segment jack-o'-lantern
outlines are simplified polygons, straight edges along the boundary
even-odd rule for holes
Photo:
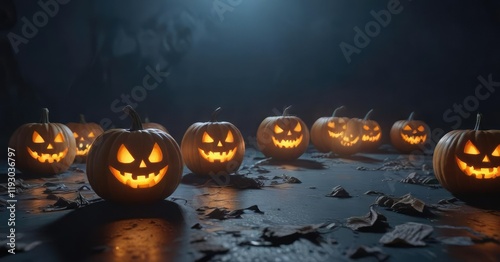
[[[168,133],[168,130],[162,125],[158,123],[154,122],[150,122],[148,117],[145,117],[143,124],[143,128],[145,129],[154,128],[159,129],[167,133]]]
[[[61,173],[67,170],[73,162],[76,154],[76,145],[71,131],[66,125],[59,123],[49,123],[49,112],[47,108],[43,108],[40,123],[30,123],[20,126],[12,135],[8,145],[16,151],[16,168],[24,173],[40,175],[48,174],[48,175]]]
[[[320,152],[326,153],[330,151],[330,144],[332,139],[338,140],[343,136],[346,129],[349,118],[345,117],[338,117],[337,114],[338,111],[344,108],[344,106],[340,106],[334,110],[333,114],[329,117],[321,117],[314,122],[312,126],[310,131],[311,141],[315,148]]]
[[[201,175],[218,174],[228,174],[237,170],[242,163],[245,151],[245,145],[244,140],[238,128],[231,123],[223,121],[219,122],[215,119],[220,111],[220,107],[213,112],[210,122],[198,122],[193,124],[186,130],[181,143],[181,150],[185,164],[193,173]]]
[[[380,126],[378,122],[374,120],[369,119],[374,109],[370,109],[372,110],[368,111],[364,118],[359,120],[362,126],[361,133],[362,147],[362,151],[371,151],[378,148],[382,140],[382,131]]]
[[[452,193],[459,196],[467,196],[471,197],[485,195],[500,195],[500,130],[479,130],[480,118],[478,114],[475,128],[472,130],[453,130],[443,136],[437,144],[434,151],[433,160],[435,175],[440,182],[442,186]]]
[[[362,145],[362,126],[361,122],[356,119],[349,119],[346,124],[346,128],[343,135],[337,140],[331,140],[330,146],[331,152],[342,156],[347,155],[351,155],[360,152]]]
[[[407,120],[399,120],[395,122],[391,128],[390,135],[392,145],[398,150],[403,153],[409,153],[415,150],[420,150],[430,137],[430,128],[425,122],[418,120],[413,120],[414,112],[412,112]]]
[[[80,114],[80,123],[72,122],[65,124],[70,128],[73,133],[74,138],[76,142],[76,153],[75,162],[85,162],[89,150],[92,144],[96,137],[103,133],[104,131],[101,126],[96,123],[91,122],[87,123],[83,114]]]
[[[274,159],[287,160],[292,160],[296,159],[306,151],[310,140],[309,131],[304,122],[298,117],[289,115],[288,112],[291,106],[284,108],[282,116],[273,116],[265,118],[258,127],[257,134],[257,144],[259,149],[266,157],[270,157]]]
[[[123,109],[132,118],[132,125],[130,129],[109,129],[95,139],[87,158],[87,176],[90,184],[95,192],[104,199],[116,202],[133,203],[139,203],[156,201],[164,199],[174,192],[180,182],[183,166],[180,150],[178,145],[170,135],[158,129],[143,129],[140,118],[130,105]]]

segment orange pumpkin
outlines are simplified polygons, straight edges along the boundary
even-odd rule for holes
[[[132,125],[130,129],[111,129],[106,131],[95,140],[88,154],[86,168],[88,180],[95,193],[104,199],[115,202],[130,203],[142,203],[162,200],[174,192],[180,182],[183,168],[183,163],[179,147],[175,140],[169,134],[157,129],[143,129],[141,119],[131,106],[126,106],[124,110],[132,120]]]
[[[314,122],[312,126],[310,131],[311,141],[314,147],[320,152],[326,153],[331,151],[331,145],[330,147],[331,140],[337,140],[341,138],[344,134],[349,118],[345,117],[338,117],[337,112],[342,109],[344,109],[344,106],[340,106],[334,110],[332,115],[329,117],[321,117]]]
[[[362,145],[362,126],[361,121],[357,121],[360,119],[349,119],[346,124],[345,130],[343,134],[339,139],[331,141],[330,146],[331,152],[341,156],[346,156],[350,155],[355,154],[361,151]]]
[[[364,118],[359,120],[362,127],[361,133],[362,151],[373,151],[379,147],[382,140],[382,131],[380,126],[378,122],[370,119],[373,109],[372,109],[367,112]]]
[[[273,116],[265,118],[258,127],[257,134],[257,144],[260,151],[267,157],[283,160],[294,160],[301,156],[307,149],[310,137],[308,128],[302,120],[298,117],[289,115],[288,112],[291,106],[284,108],[282,116]]]
[[[76,143],[76,153],[75,162],[85,162],[89,150],[92,144],[96,137],[103,133],[104,131],[101,126],[96,123],[91,122],[87,123],[83,114],[80,114],[80,123],[72,122],[65,124],[70,128],[73,133],[74,138]]]
[[[161,130],[167,133],[168,133],[168,130],[162,125],[158,123],[152,122],[150,122],[148,117],[147,116],[144,120],[143,124],[143,128],[145,129],[154,128]]]
[[[472,130],[454,130],[447,133],[440,139],[435,148],[433,158],[433,163],[435,174],[441,185],[456,196],[470,198],[493,195],[500,196],[500,130],[479,130],[481,116],[478,114],[475,128]]]
[[[74,161],[76,153],[76,147],[75,140],[71,131],[66,125],[59,123],[49,123],[49,109],[43,108],[40,123],[31,123],[25,124],[16,129],[12,135],[9,142],[9,147],[15,149],[16,155],[16,168],[24,173],[40,175],[49,175],[61,173],[67,170]]]
[[[193,173],[202,175],[219,174],[228,174],[237,170],[243,161],[245,150],[245,145],[244,140],[238,128],[229,122],[218,122],[216,118],[221,109],[219,106],[213,113],[210,122],[198,122],[193,124],[186,130],[181,143],[181,150],[185,164]]]
[[[430,137],[430,129],[428,125],[423,121],[413,119],[414,115],[414,112],[412,112],[407,120],[399,120],[395,122],[391,128],[390,133],[390,137],[392,145],[398,150],[403,153],[409,153],[416,150],[420,150]]]

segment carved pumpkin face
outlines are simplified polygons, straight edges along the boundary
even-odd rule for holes
[[[493,194],[500,195],[500,130],[478,130],[478,123],[475,130],[455,130],[448,133],[440,139],[434,151],[433,162],[436,177],[444,187],[454,194],[461,195],[482,195]]]
[[[409,153],[415,150],[420,150],[430,137],[430,129],[426,123],[422,121],[417,120],[413,120],[413,111],[407,120],[400,120],[395,122],[392,127],[390,133],[391,141],[394,147],[400,151],[404,153]]]
[[[336,114],[339,110],[345,108],[342,106],[335,109],[331,117],[321,117],[316,120],[313,124],[311,128],[311,141],[315,148],[319,151],[325,153],[331,150],[329,145],[331,142],[331,140],[337,140],[342,138],[347,127],[347,123],[350,118],[344,117],[337,117]]]
[[[70,130],[67,126],[59,123],[49,123],[48,118],[48,109],[44,108],[42,112],[42,119],[41,123],[32,123],[23,125],[14,132],[9,142],[9,146],[16,149],[17,158],[16,167],[23,172],[34,174],[55,174],[63,172],[68,169],[75,157],[76,151],[76,146]]]
[[[87,123],[83,115],[80,115],[80,123],[66,123],[73,133],[74,138],[76,142],[76,156],[75,161],[80,162],[84,162],[90,148],[96,137],[104,132],[102,128],[98,124],[94,123]]]
[[[90,184],[98,195],[105,199],[117,202],[148,202],[162,200],[173,192],[179,184],[183,166],[179,148],[176,142],[169,134],[157,129],[143,129],[139,116],[131,107],[126,107],[126,111],[132,118],[133,124],[131,129],[111,129],[96,138],[89,152],[87,160],[87,176]]]
[[[237,170],[241,164],[243,160],[245,149],[245,145],[243,137],[237,127],[228,122],[218,122],[215,118],[220,109],[219,107],[212,116],[212,120],[208,122],[197,122],[190,126],[185,133],[181,143],[181,149],[186,166],[194,173],[202,175],[215,174],[228,174]]]
[[[292,160],[297,158],[306,151],[310,139],[308,128],[300,118],[293,116],[286,116],[287,109],[285,109],[283,116],[269,117],[265,118],[260,125],[257,131],[257,137],[258,147],[265,156],[285,160]]]
[[[332,140],[330,144],[332,152],[339,155],[350,155],[359,152],[362,145],[362,133],[361,122],[357,119],[351,119],[347,122],[345,131],[343,135],[340,139],[336,140]]]
[[[370,122],[366,122],[363,124],[362,139],[363,142],[371,142],[373,143],[377,142],[381,140],[381,130],[380,126],[377,122],[373,121],[368,121]]]

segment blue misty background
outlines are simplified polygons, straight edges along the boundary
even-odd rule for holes
[[[17,54],[7,37],[10,32],[22,36],[23,17],[33,21],[33,15],[42,10],[36,0],[14,0],[18,23],[0,31],[2,40],[1,61],[1,144],[5,148],[11,133],[22,123],[39,121],[40,107],[49,107],[51,122],[76,122],[80,113],[85,114],[88,121],[98,122],[107,127],[128,127],[129,123],[116,108],[122,107],[121,95],[130,95],[135,86],[141,85],[148,67],[170,72],[156,89],[147,91],[144,100],[136,101],[136,109],[141,115],[166,126],[179,143],[188,126],[197,121],[207,121],[215,107],[224,107],[218,119],[233,122],[247,138],[253,136],[261,120],[288,105],[293,105],[292,113],[299,116],[310,126],[318,117],[330,115],[334,108],[344,104],[347,108],[342,114],[351,117],[361,117],[372,107],[375,111],[371,117],[381,123],[387,139],[389,129],[393,122],[407,117],[412,110],[416,112],[416,118],[424,120],[433,128],[448,130],[455,124],[463,128],[473,128],[475,117],[457,117],[460,122],[443,119],[443,113],[473,94],[479,82],[477,77],[491,74],[494,81],[500,82],[500,4],[492,0],[468,1],[400,1],[401,12],[391,17],[390,23],[357,54],[351,54],[352,63],[347,62],[339,46],[342,41],[354,46],[355,25],[363,30],[366,24],[374,19],[370,12],[385,9],[390,1],[357,1],[243,0],[220,16],[214,10],[214,3],[229,3],[225,0],[141,0],[71,0],[66,4],[59,4],[59,11],[25,44],[19,44]],[[500,129],[500,93],[498,88],[487,100],[480,101],[478,110],[484,114],[483,128]],[[1,21],[6,21],[7,14],[3,13]]]

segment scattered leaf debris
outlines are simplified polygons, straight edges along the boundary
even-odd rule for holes
[[[417,247],[422,247],[427,245],[423,240],[429,236],[433,231],[433,226],[412,222],[407,222],[407,223],[396,226],[394,230],[385,234],[380,238],[379,242],[387,246],[404,247],[410,246]]]
[[[329,197],[344,198],[351,198],[350,194],[342,187],[342,186],[338,185],[334,187],[330,193],[325,196]]]
[[[368,195],[377,196],[381,196],[385,195],[385,193],[378,191],[370,190],[368,191],[367,191],[363,194]]]
[[[238,209],[231,211],[228,210],[224,208],[216,208],[212,210],[212,211],[205,215],[205,218],[222,220],[236,218],[241,218],[241,215],[245,213],[244,210],[249,210],[255,212],[255,213],[264,214],[264,212],[259,209],[257,205],[253,205],[247,208],[239,209]],[[205,212],[207,208],[206,207],[202,207],[197,209],[198,212]]]
[[[300,239],[306,239],[310,241],[315,244],[319,244],[321,242],[322,238],[318,230],[322,225],[318,225],[294,226],[290,225],[278,226],[266,227],[263,231],[261,237],[264,241],[269,242],[274,246],[288,245]]]
[[[382,207],[387,207],[391,210],[400,213],[413,216],[431,217],[435,215],[430,210],[428,206],[421,200],[412,196],[410,193],[407,194],[400,197],[392,197],[384,195],[377,198],[375,202],[378,205]]]
[[[385,232],[389,225],[385,216],[377,212],[372,205],[369,212],[365,216],[355,217],[349,217],[347,220],[346,226],[356,231],[367,232]]]
[[[432,188],[439,188],[441,187],[439,182],[434,175],[428,175],[420,174],[417,172],[411,172],[407,177],[399,181],[402,183],[405,183],[412,184],[428,186]]]
[[[371,256],[375,257],[378,261],[384,261],[388,259],[389,255],[384,253],[379,247],[370,247],[362,245],[355,248],[351,248],[346,251],[346,256],[349,258],[354,259],[363,258]]]

